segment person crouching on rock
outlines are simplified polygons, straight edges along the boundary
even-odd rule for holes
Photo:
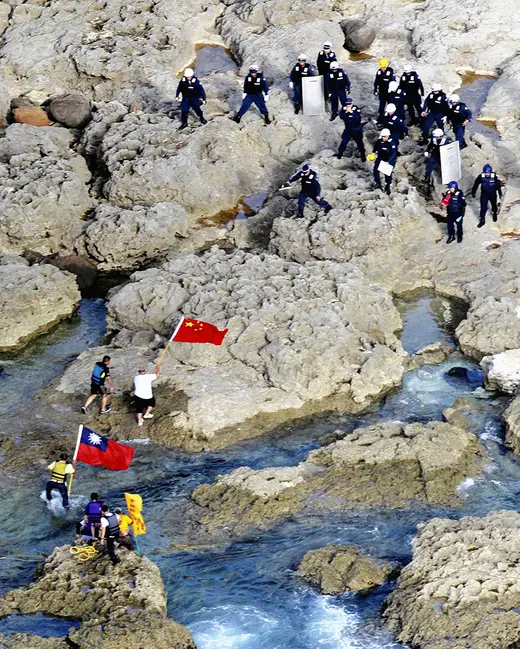
[[[202,112],[201,105],[206,105],[206,96],[204,88],[197,77],[193,75],[195,74],[192,68],[186,68],[177,88],[175,100],[181,102],[181,124],[178,130],[182,130],[188,126],[188,116],[190,108],[194,111],[203,125],[208,124]]]
[[[69,509],[69,502],[66,481],[66,476],[74,474],[74,469],[72,465],[68,460],[68,455],[64,453],[61,453],[58,460],[53,462],[46,467],[46,469],[51,471],[51,476],[46,485],[46,500],[51,502],[53,490],[58,490],[62,497],[62,504],[65,509]]]
[[[101,396],[100,414],[110,413],[111,409],[107,404],[108,389],[113,390],[113,384],[110,377],[110,356],[105,355],[102,360],[103,361],[96,362],[91,375],[91,393],[85,404],[81,409],[82,414],[86,414],[89,406],[100,394]],[[106,380],[108,388],[104,385]]]
[[[120,532],[118,516],[114,513],[111,513],[107,505],[103,505],[102,508],[101,523],[100,542],[106,549],[113,565],[115,565],[120,562],[115,553],[115,543],[119,538]]]
[[[447,223],[448,233],[448,237],[446,243],[452,243],[455,239],[455,224],[457,232],[457,242],[461,244],[463,237],[463,219],[466,208],[466,202],[464,194],[459,188],[457,181],[451,181],[448,185],[448,190],[444,195],[441,204],[446,206],[448,219]]]
[[[133,550],[133,542],[132,538],[130,534],[130,526],[133,522],[130,516],[124,513],[120,507],[115,508],[115,513],[118,519],[119,523],[119,528],[120,532],[118,541],[121,546],[125,547],[129,550]]]
[[[98,493],[94,492],[90,495],[91,501],[85,506],[84,515],[86,516],[90,529],[91,537],[94,538],[99,537],[99,533],[101,522],[101,518],[103,503],[99,501]]]
[[[151,374],[146,373],[145,369],[139,369],[138,374],[134,377],[133,384],[136,403],[136,414],[138,427],[143,425],[143,419],[150,419],[154,416],[151,411],[155,406],[155,399],[153,395],[152,382],[158,379],[160,375],[160,364],[158,363],[155,368],[155,372]]]
[[[269,99],[269,87],[264,77],[257,64],[252,64],[249,68],[249,73],[245,78],[242,97],[243,101],[239,110],[231,119],[237,123],[240,123],[242,117],[248,110],[253,103],[256,105],[260,112],[264,117],[265,124],[270,124],[271,122],[266,104]]]
[[[308,164],[304,164],[301,169],[289,179],[290,180],[281,187],[287,187],[292,183],[298,180],[301,180],[301,190],[298,199],[298,211],[297,218],[302,218],[304,215],[304,209],[307,199],[311,199],[319,206],[324,208],[326,214],[332,209],[331,205],[325,200],[321,198],[321,187],[315,171],[310,168]]]

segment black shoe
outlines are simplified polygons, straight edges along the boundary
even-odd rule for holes
[[[334,121],[338,115],[338,113],[332,113],[330,119],[330,121]]]
[[[391,190],[390,186],[386,186],[385,189],[385,191],[389,197],[391,194]]]
[[[186,128],[187,126],[188,128],[188,123],[186,122],[182,122],[180,126],[179,125],[178,130],[182,130]]]
[[[87,414],[87,410],[86,407],[82,406],[81,408],[81,412],[86,415]]]
[[[342,154],[338,153],[335,156],[336,158],[340,160],[342,158]]]
[[[241,116],[237,115],[236,115],[231,118],[230,119],[238,124],[239,122],[240,124]]]
[[[497,213],[493,213],[492,218],[493,222],[497,222],[498,216],[498,214]]]
[[[300,106],[298,105],[299,106],[295,106],[294,111],[295,114],[299,114],[300,110]]]
[[[328,206],[324,208],[325,214],[329,213],[333,208],[331,207],[333,206],[328,205]]]
[[[201,117],[200,120],[201,124],[205,125],[206,123],[207,125],[207,120],[203,117]]]
[[[362,156],[361,157],[361,162],[364,163],[366,162],[366,156],[364,155]]]
[[[375,189],[383,190],[382,189],[382,187],[380,183],[376,183],[375,185]]]
[[[452,243],[455,239],[455,237],[453,236],[449,236],[446,241],[447,245],[448,244]]]
[[[481,219],[483,220],[480,220],[477,226],[479,228],[483,227],[485,224],[485,220]]]
[[[457,242],[460,243],[462,242],[463,238],[463,237],[458,235],[457,238]]]
[[[264,116],[264,123],[267,125],[271,124],[271,120],[268,114]]]
[[[295,218],[303,218],[304,216],[304,215],[303,211],[299,211],[296,216]]]
[[[112,565],[114,565],[114,566],[120,563],[120,559],[119,558],[115,558],[117,559],[112,560]]]
[[[462,150],[466,148],[467,148],[468,144],[464,141],[460,146],[461,151]]]

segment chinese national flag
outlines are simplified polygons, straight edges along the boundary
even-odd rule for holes
[[[170,340],[173,342],[196,343],[210,343],[216,345],[221,345],[228,329],[220,330],[213,324],[193,319],[190,319],[183,316],[181,319]]]
[[[74,460],[94,466],[103,466],[111,470],[127,470],[131,463],[135,452],[134,448],[119,443],[115,441],[102,436],[86,427],[82,426],[77,449]]]

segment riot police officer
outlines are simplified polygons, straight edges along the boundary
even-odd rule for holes
[[[465,140],[465,128],[466,126],[472,118],[472,113],[465,103],[461,102],[458,94],[453,94],[449,97],[448,104],[448,112],[446,118],[448,122],[452,125],[453,131],[456,139],[459,143],[461,150],[467,147]]]
[[[432,86],[432,90],[427,96],[424,102],[422,114],[424,121],[421,144],[426,144],[432,127],[436,123],[437,127],[441,129],[444,127],[444,117],[446,117],[448,112],[448,104],[446,96],[440,84],[434,83]]]
[[[348,97],[345,105],[340,112],[340,118],[345,122],[345,127],[342,135],[338,153],[336,157],[340,160],[345,151],[349,141],[353,139],[356,143],[362,162],[366,162],[366,155],[363,140],[363,128],[361,112],[358,107],[353,104],[352,98]]]
[[[441,168],[440,147],[451,142],[451,141],[444,133],[442,129],[434,129],[432,136],[429,142],[425,153],[426,163],[425,177],[424,180],[427,185],[430,185],[433,171],[435,167]]]
[[[184,74],[179,83],[176,92],[176,101],[181,101],[181,123],[179,130],[186,128],[188,125],[188,116],[190,108],[194,110],[203,126],[207,121],[204,117],[200,106],[206,104],[206,96],[205,91],[198,78],[194,75],[194,71],[190,68],[186,68]]]
[[[304,77],[315,76],[315,69],[307,61],[307,56],[304,54],[300,54],[296,63],[291,70],[289,87],[293,90],[294,110],[295,114],[300,113],[302,102],[302,80]]]
[[[420,120],[422,109],[422,97],[424,94],[424,89],[423,84],[416,71],[414,71],[411,64],[405,64],[403,73],[401,76],[399,85],[406,93],[408,110],[412,124],[417,124]]]
[[[384,115],[384,111],[388,98],[390,82],[395,81],[395,77],[393,69],[389,65],[389,61],[383,57],[379,62],[379,68],[375,75],[374,86],[374,95],[379,98],[379,108],[378,113],[380,121]]]
[[[270,124],[271,122],[266,104],[269,98],[269,87],[264,77],[257,64],[252,64],[249,68],[249,73],[246,77],[244,82],[242,99],[243,99],[241,106],[239,110],[232,120],[239,124],[242,117],[247,111],[253,103],[257,106],[260,112],[264,117],[265,124]]]
[[[347,102],[347,95],[350,91],[350,81],[348,76],[340,66],[337,61],[333,61],[330,66],[330,71],[327,76],[327,85],[331,103],[331,114],[330,121],[334,121],[338,114],[338,103],[341,103],[342,108]]]
[[[464,193],[460,190],[456,181],[451,181],[448,185],[448,190],[444,195],[442,204],[446,205],[448,221],[447,221],[448,237],[446,243],[452,243],[455,239],[455,228],[456,226],[457,242],[462,242],[463,236],[463,220],[467,204],[465,198]]]
[[[328,75],[331,69],[331,64],[337,61],[336,53],[332,49],[332,43],[327,41],[323,45],[323,49],[319,51],[316,65],[318,72],[318,74],[324,76],[324,88],[326,98],[330,93],[328,83]]]
[[[287,187],[292,183],[298,180],[301,180],[301,190],[298,197],[298,211],[297,218],[302,218],[304,215],[304,209],[307,199],[313,200],[318,206],[323,207],[326,214],[332,209],[331,205],[325,200],[321,198],[321,187],[315,171],[310,168],[308,164],[304,164],[300,170],[289,179],[290,180],[281,187]]]
[[[396,80],[389,83],[389,91],[387,99],[387,106],[392,103],[395,107],[395,112],[398,118],[400,118],[404,123],[405,119],[405,107],[407,100],[407,95],[404,89],[400,88]]]
[[[385,128],[381,130],[379,138],[377,139],[373,149],[374,154],[377,156],[374,164],[373,173],[374,178],[377,188],[382,190],[379,166],[382,160],[383,161],[394,167],[396,163],[398,150],[396,141],[391,136],[390,130]],[[385,191],[389,196],[391,192],[392,173],[385,174]]]
[[[502,181],[494,171],[491,165],[487,164],[483,168],[483,172],[475,180],[472,190],[472,196],[475,198],[478,187],[481,186],[480,204],[480,219],[477,227],[482,227],[485,223],[485,218],[488,207],[488,203],[491,203],[492,215],[493,221],[496,222],[498,217],[498,206],[497,195],[502,199]]]
[[[395,104],[389,103],[386,107],[384,116],[382,120],[382,126],[390,130],[392,138],[398,141],[408,136],[409,131],[404,122],[397,114]]]

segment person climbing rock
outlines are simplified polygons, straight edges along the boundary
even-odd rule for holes
[[[472,195],[475,199],[479,186],[481,187],[480,204],[480,219],[477,227],[481,227],[485,225],[485,218],[489,203],[491,204],[492,216],[494,223],[498,218],[498,201],[497,196],[502,198],[502,181],[494,171],[491,165],[487,164],[483,166],[483,171],[475,180],[472,189]]]
[[[136,406],[136,415],[138,427],[143,425],[143,419],[149,419],[153,418],[152,409],[156,406],[155,397],[153,396],[152,383],[160,377],[160,364],[158,363],[155,368],[154,373],[147,373],[144,368],[139,369],[137,374],[133,380],[133,384]]]
[[[449,97],[448,104],[448,110],[446,118],[446,122],[451,124],[455,137],[459,144],[461,150],[467,147],[465,139],[465,131],[466,125],[472,120],[472,113],[465,103],[461,102],[458,94],[453,94]]]
[[[353,104],[353,101],[351,97],[347,98],[345,106],[340,110],[340,117],[343,121],[345,125],[342,135],[338,153],[336,157],[340,160],[343,155],[350,140],[354,139],[361,157],[362,162],[366,162],[366,156],[363,138],[363,126],[361,113],[359,108]]]
[[[442,90],[442,85],[435,82],[432,86],[432,90],[427,96],[424,102],[423,109],[421,115],[424,119],[423,129],[420,144],[426,144],[428,140],[432,127],[436,124],[439,129],[444,129],[445,118],[448,113],[448,103],[446,95]]]
[[[457,242],[461,244],[463,237],[463,219],[467,205],[464,194],[460,189],[456,181],[451,181],[448,185],[448,190],[444,195],[441,204],[446,207],[448,220],[447,221],[448,237],[446,243],[452,243],[455,239],[455,226],[456,228]]]
[[[404,122],[397,114],[395,104],[389,103],[386,107],[384,116],[381,121],[383,127],[391,131],[391,137],[398,142],[408,136],[409,131]]]
[[[68,510],[69,506],[69,502],[67,490],[66,479],[67,476],[71,476],[75,471],[72,465],[68,460],[68,455],[65,453],[61,453],[58,460],[51,463],[45,468],[51,472],[51,476],[46,485],[46,497],[47,501],[51,501],[52,497],[52,491],[57,490],[61,494],[63,507]]]
[[[374,83],[374,94],[379,100],[379,107],[378,111],[379,121],[383,118],[386,104],[388,100],[389,88],[389,84],[393,81],[395,81],[395,75],[393,69],[389,66],[389,62],[385,57],[379,60],[379,68],[376,73]]]
[[[304,208],[307,200],[311,199],[319,206],[324,208],[327,214],[332,208],[328,202],[321,198],[321,187],[315,171],[310,168],[308,164],[304,164],[300,170],[289,179],[290,180],[281,187],[288,187],[290,184],[299,180],[301,181],[301,190],[298,197],[298,211],[297,218],[302,218],[304,215]]]
[[[422,110],[422,97],[424,94],[424,89],[423,84],[419,76],[411,64],[404,64],[404,71],[400,78],[399,87],[403,89],[406,93],[406,102],[411,122],[411,124],[416,124],[420,122]]]
[[[440,147],[446,145],[452,141],[445,135],[443,130],[439,128],[434,130],[425,152],[426,165],[424,181],[428,188],[432,183],[431,177],[436,166],[441,170],[441,160]]]
[[[331,114],[330,121],[334,121],[338,114],[338,106],[340,102],[343,108],[347,103],[347,95],[350,91],[350,81],[348,76],[344,70],[339,65],[337,61],[333,61],[330,66],[330,70],[327,75],[327,86],[331,104]]]
[[[188,125],[188,115],[191,108],[194,111],[203,125],[208,123],[201,110],[201,105],[206,105],[206,94],[204,88],[197,77],[194,75],[194,71],[190,68],[186,68],[177,88],[175,100],[181,102],[181,123],[179,130],[185,129]]]
[[[100,541],[101,545],[106,547],[109,556],[113,565],[116,565],[120,561],[116,555],[115,550],[115,543],[119,538],[120,532],[119,521],[117,515],[109,511],[108,505],[103,505],[102,508],[101,518]]]
[[[89,525],[92,538],[98,538],[101,524],[101,514],[103,503],[99,501],[98,493],[94,492],[90,494],[90,502],[86,506],[84,512]]]
[[[270,124],[271,122],[266,104],[269,99],[269,87],[264,77],[257,64],[252,64],[249,68],[249,73],[245,78],[242,97],[243,101],[239,110],[231,119],[237,123],[240,123],[242,117],[248,110],[253,103],[256,105],[260,112],[264,117],[265,124]]]
[[[91,375],[91,386],[90,391],[91,393],[85,404],[81,409],[82,413],[86,414],[89,406],[100,394],[101,396],[100,414],[107,414],[111,409],[107,404],[108,390],[113,391],[113,384],[110,375],[110,356],[107,355],[103,357],[102,361],[96,362]],[[107,389],[105,382],[109,385]]]
[[[393,169],[396,163],[398,151],[397,141],[391,137],[391,131],[385,128],[381,130],[379,138],[375,142],[372,155],[376,157],[374,164],[373,172],[376,188],[382,189],[380,173],[381,173],[380,166],[381,162],[387,163],[392,168],[389,173],[385,174],[385,191],[389,196],[391,193],[391,188]]]

